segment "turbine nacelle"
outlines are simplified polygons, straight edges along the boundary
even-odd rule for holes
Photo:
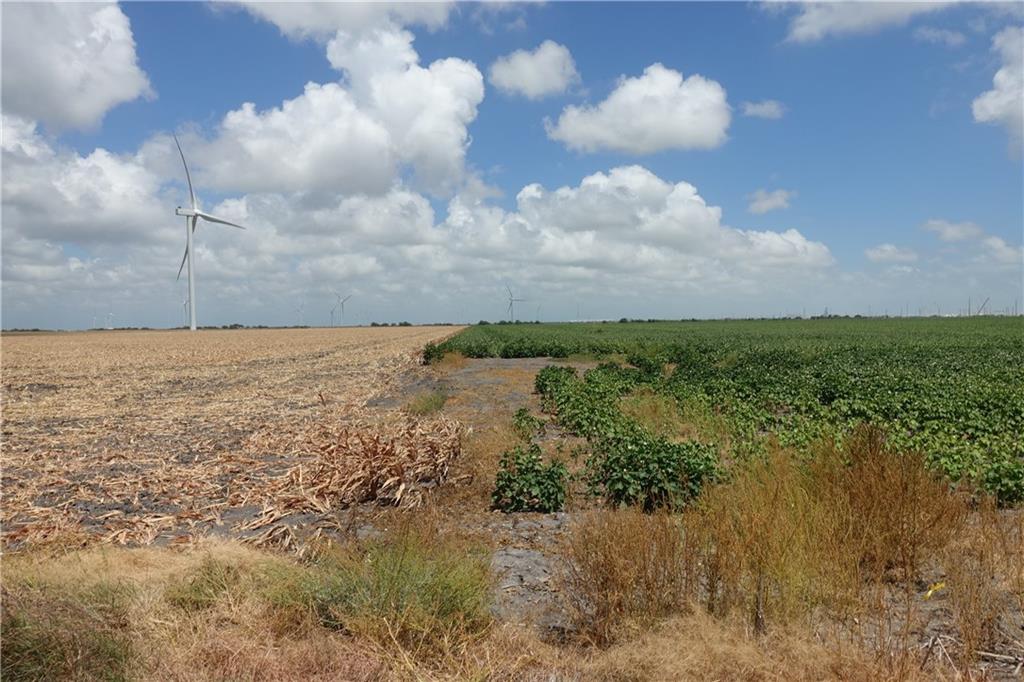
[[[197,211],[195,209],[183,208],[179,206],[175,209],[175,214],[179,216],[190,217],[194,217],[197,215]]]

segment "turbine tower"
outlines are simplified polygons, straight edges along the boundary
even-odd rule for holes
[[[198,205],[191,181],[189,170],[181,147],[176,135],[173,136],[184,167],[190,195],[190,208],[184,209],[177,207],[174,214],[185,217],[186,231],[186,249],[176,278],[180,279],[181,273],[187,261],[188,267],[188,305],[191,331],[197,331],[196,316],[195,275],[193,237],[199,218],[209,222],[222,224],[245,230],[243,226],[234,223],[201,211]]]
[[[506,289],[508,293],[508,307],[509,319],[511,322],[515,322],[514,307],[514,303],[519,302],[524,302],[524,299],[515,298],[510,288],[506,285]]]

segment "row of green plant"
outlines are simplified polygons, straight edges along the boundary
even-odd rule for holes
[[[660,507],[679,508],[700,494],[702,486],[717,476],[717,449],[715,445],[691,440],[676,442],[654,433],[619,409],[619,397],[630,389],[632,381],[617,365],[606,364],[588,372],[581,378],[574,369],[561,366],[549,366],[539,371],[535,379],[535,387],[546,410],[554,414],[559,424],[569,432],[588,439],[589,452],[580,476],[590,494],[614,506],[638,506],[649,512]],[[568,474],[564,464],[556,460],[544,464],[541,448],[528,441],[543,428],[543,423],[523,408],[513,418],[514,431],[528,443],[506,452],[500,462],[492,501],[495,508],[507,511],[556,511],[563,507]]]
[[[972,318],[966,319],[759,321],[531,325],[522,327],[474,327],[444,342],[434,353],[456,351],[471,356],[564,356],[578,354],[627,356],[632,366],[612,372],[604,369],[568,395],[560,396],[559,418],[570,430],[590,438],[621,422],[614,398],[623,395],[623,388],[642,389],[674,399],[681,409],[714,414],[727,424],[734,454],[762,453],[769,438],[800,450],[825,439],[840,442],[862,423],[884,428],[893,447],[925,453],[928,463],[954,480],[976,481],[1006,504],[1024,501],[1024,322],[1017,318]]]

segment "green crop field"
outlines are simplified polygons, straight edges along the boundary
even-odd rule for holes
[[[581,377],[563,377],[548,402],[562,401],[561,411],[584,436],[600,438],[602,428],[618,430],[631,420],[618,409],[622,399],[640,392],[671,398],[680,414],[704,416],[698,421],[725,424],[712,437],[728,438],[733,456],[761,453],[772,442],[809,452],[821,440],[841,440],[864,423],[880,427],[893,447],[923,452],[931,463],[954,480],[970,480],[999,495],[1005,503],[1024,499],[1024,321],[1020,318],[976,317],[968,318],[849,319],[477,325],[427,351],[428,360],[452,351],[471,357],[551,357],[590,356],[609,361]],[[657,438],[645,447],[658,449]]]

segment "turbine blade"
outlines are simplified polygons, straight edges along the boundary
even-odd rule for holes
[[[237,224],[198,210],[196,212],[198,216],[210,222],[224,224],[244,230],[247,228]]]
[[[347,296],[343,299],[342,304],[348,300],[353,296],[350,295],[348,296]]]
[[[188,247],[186,246],[185,250],[177,276],[176,281],[180,279],[181,274],[186,262],[188,255]]]
[[[175,133],[174,135],[174,139],[183,163],[186,174],[190,195],[191,205],[192,210],[197,208],[196,200],[191,181],[189,170],[181,147]]]
[[[511,290],[506,284],[506,289],[508,292],[510,300],[511,299],[513,298],[513,295]]]

